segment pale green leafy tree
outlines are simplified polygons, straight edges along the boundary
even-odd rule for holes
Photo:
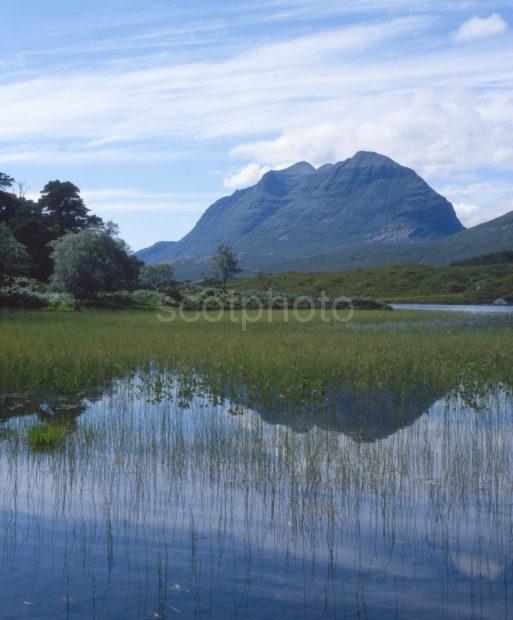
[[[139,275],[139,282],[144,288],[165,291],[176,286],[176,282],[175,278],[174,269],[172,265],[168,263],[156,263],[142,266]]]
[[[216,253],[212,258],[212,268],[207,272],[206,277],[219,283],[222,287],[225,292],[228,279],[232,277],[237,273],[241,271],[238,265],[238,260],[234,251],[228,245],[220,245],[217,249]]]
[[[52,290],[70,293],[79,298],[94,298],[99,292],[108,292],[126,288],[131,288],[137,283],[141,262],[131,252],[125,242],[116,237],[116,232],[113,226],[108,225],[104,227],[89,228],[76,233],[66,234],[55,242],[52,256],[54,263],[54,271],[51,281]]]

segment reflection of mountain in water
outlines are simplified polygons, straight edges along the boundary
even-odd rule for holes
[[[321,402],[297,406],[280,403],[257,403],[242,394],[246,391],[238,389],[239,396],[235,401],[227,398],[226,402],[253,409],[267,424],[285,426],[302,434],[316,427],[323,430],[342,433],[359,441],[370,442],[385,438],[403,428],[411,425],[440,398],[440,394],[427,394],[412,390],[400,396],[390,391],[367,391],[343,390],[335,391]],[[92,402],[100,400],[112,387],[103,386],[95,390],[63,396],[49,396],[44,398],[0,397],[0,431],[10,419],[25,416],[37,416],[40,422],[61,424],[71,431],[75,428],[77,418],[86,412]],[[145,392],[140,391],[141,385],[129,382],[123,384],[138,398],[142,397],[152,403],[152,382],[145,383]],[[180,407],[187,407],[194,396],[194,389],[186,399],[177,401]],[[170,382],[180,395],[180,380],[170,375]]]
[[[420,417],[439,399],[440,395],[421,395],[412,392],[400,396],[388,391],[371,391],[367,392],[339,391],[327,398],[322,404],[310,404],[299,407],[280,405],[274,407],[251,403],[250,407],[266,422],[273,425],[284,425],[297,432],[304,433],[316,427],[323,430],[342,433],[359,441],[370,442],[385,438],[401,429],[411,425]]]

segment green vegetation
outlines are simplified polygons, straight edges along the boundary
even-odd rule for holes
[[[104,223],[100,218],[89,212],[80,195],[79,188],[70,182],[52,181],[45,185],[37,202],[26,199],[22,194],[16,195],[12,190],[16,180],[0,171],[0,308],[49,309],[67,310],[93,306],[103,308],[141,308],[152,309],[162,306],[174,306],[183,299],[184,295],[175,279],[173,267],[169,263],[145,265],[133,254],[125,242],[119,238],[117,226],[111,222]],[[227,303],[226,282],[239,271],[236,254],[227,246],[221,245],[212,259],[212,266],[208,272],[209,284],[222,289],[205,296],[203,287],[189,283],[184,287],[193,294],[185,300],[185,306],[191,309],[205,306],[207,296],[211,306],[218,307]]]
[[[38,423],[37,425],[31,426],[27,432],[26,438],[28,446],[35,451],[51,451],[63,444],[67,434],[68,430],[65,425],[57,423]]]
[[[139,281],[143,288],[161,291],[163,293],[176,291],[177,285],[172,265],[168,263],[155,263],[153,264],[143,265],[140,270],[139,277]]]
[[[72,183],[57,180],[48,182],[42,190],[38,205],[46,219],[48,228],[53,229],[53,233],[57,239],[68,233],[77,233],[90,226],[100,227],[103,223],[100,217],[90,214],[81,197],[79,188]]]
[[[513,251],[502,251],[486,254],[484,254],[459,261],[454,261],[451,265],[458,266],[488,265],[491,264],[509,264],[513,263]]]
[[[206,280],[219,285],[222,287],[223,292],[226,292],[226,286],[228,279],[232,277],[237,273],[241,271],[238,265],[238,260],[236,255],[230,247],[226,245],[219,245],[215,254],[212,258],[212,266],[204,275],[205,280]]]
[[[101,292],[110,292],[131,287],[137,280],[141,262],[130,253],[129,249],[123,241],[116,236],[116,228],[110,224],[106,226],[88,228],[76,233],[68,233],[61,237],[55,242],[52,257],[54,264],[54,269],[51,281],[51,288],[59,292],[70,293],[78,299],[93,299]]]
[[[77,233],[91,226],[100,227],[104,224],[100,218],[90,213],[80,196],[79,188],[70,182],[52,181],[45,185],[37,202],[27,199],[22,192],[17,196],[12,190],[16,180],[0,172],[0,225],[6,227],[24,252],[17,252],[17,256],[11,256],[9,261],[10,269],[7,276],[25,275],[44,281],[48,281],[53,271],[53,265],[51,257],[54,242],[68,233]],[[5,275],[0,272],[0,280]]]
[[[67,391],[100,384],[139,369],[175,370],[184,377],[197,377],[212,392],[251,397],[258,400],[309,401],[322,399],[328,389],[346,386],[357,389],[389,389],[399,393],[418,385],[418,392],[433,391],[447,392],[464,386],[468,391],[484,386],[513,385],[513,350],[511,346],[511,317],[493,321],[459,315],[407,312],[357,311],[351,322],[323,321],[319,310],[309,322],[310,311],[300,311],[296,320],[291,314],[287,323],[284,311],[267,312],[258,320],[258,312],[224,314],[218,322],[192,313],[182,319],[168,312],[106,312],[90,310],[67,314],[3,310],[0,328],[0,392]]]
[[[24,272],[27,268],[29,259],[25,248],[15,238],[11,231],[4,223],[0,222],[0,282],[12,276],[18,275]]]
[[[469,303],[474,304],[491,303],[500,297],[513,304],[513,264],[501,264],[499,265],[434,267],[422,265],[397,265],[368,269],[338,272],[300,273],[287,273],[270,276],[266,274],[265,284],[273,289],[273,294],[300,295],[318,295],[323,291],[332,298],[342,295],[352,297],[372,297],[386,302],[437,303]],[[262,291],[262,277],[260,273],[254,278],[233,280],[230,285],[238,292]]]

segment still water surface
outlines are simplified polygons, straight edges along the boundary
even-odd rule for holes
[[[1,619],[127,618],[504,618],[513,617],[513,404],[505,393],[485,397],[470,406],[457,397],[411,398],[399,407],[389,395],[339,395],[323,413],[312,409],[281,411],[218,401],[206,394],[190,394],[173,380],[153,394],[146,379],[137,377],[118,382],[104,392],[63,400],[49,398],[32,402],[5,398],[0,415],[0,615]],[[37,419],[67,419],[69,432],[65,446],[54,452],[30,452],[24,433]]]
[[[394,309],[403,310],[445,311],[462,312],[474,314],[513,314],[513,305],[502,306],[490,305],[459,305],[425,304],[391,304]]]

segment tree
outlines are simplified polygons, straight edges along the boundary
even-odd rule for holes
[[[16,200],[15,209],[7,223],[16,239],[26,247],[32,261],[31,275],[42,281],[48,281],[53,269],[53,264],[51,258],[52,249],[50,244],[55,238],[52,229],[47,226],[47,222],[38,204],[33,201],[11,195]]]
[[[271,274],[262,270],[263,269],[256,269],[255,274],[256,279],[258,280],[260,284],[263,289],[267,289],[271,287],[272,280],[271,279]]]
[[[238,265],[238,260],[236,255],[230,247],[225,245],[218,246],[216,254],[212,258],[212,266],[209,273],[207,274],[207,278],[212,279],[220,283],[224,291],[226,292],[226,284],[228,279],[241,271]]]
[[[0,223],[0,282],[4,281],[12,277],[25,274],[29,263],[29,257],[24,246],[17,241],[10,230],[4,223]]]
[[[6,174],[2,172],[0,172],[0,190],[4,191],[9,188],[12,187],[15,182],[15,179]]]
[[[37,203],[8,191],[0,191],[0,221],[6,224],[17,241],[26,248],[31,260],[30,274],[42,280],[48,280],[52,270],[52,263],[50,259],[51,249],[48,244],[55,236]]]
[[[17,195],[20,198],[25,198],[29,189],[27,185],[24,181],[16,181]]]
[[[156,263],[141,266],[139,277],[140,284],[145,288],[158,290],[165,292],[171,288],[173,289],[176,287],[176,283],[173,265],[167,263]]]
[[[46,184],[41,193],[41,197],[38,203],[43,213],[48,220],[49,225],[53,227],[57,238],[67,233],[76,233],[84,229],[89,226],[101,226],[102,222],[101,218],[93,215],[89,215],[89,209],[85,205],[81,197],[79,188],[70,182],[63,182],[56,180]]]
[[[131,287],[136,283],[142,262],[137,259],[129,249],[125,242],[115,236],[116,232],[114,227],[108,224],[102,227],[92,227],[76,233],[68,233],[54,243],[54,249],[52,255],[54,263],[54,271],[51,281],[51,286],[55,290],[71,293],[79,298],[93,298],[100,292],[107,292]]]
[[[16,214],[17,209],[19,205],[19,200],[17,196],[13,193],[6,191],[0,191],[0,222],[8,223],[11,218]]]

